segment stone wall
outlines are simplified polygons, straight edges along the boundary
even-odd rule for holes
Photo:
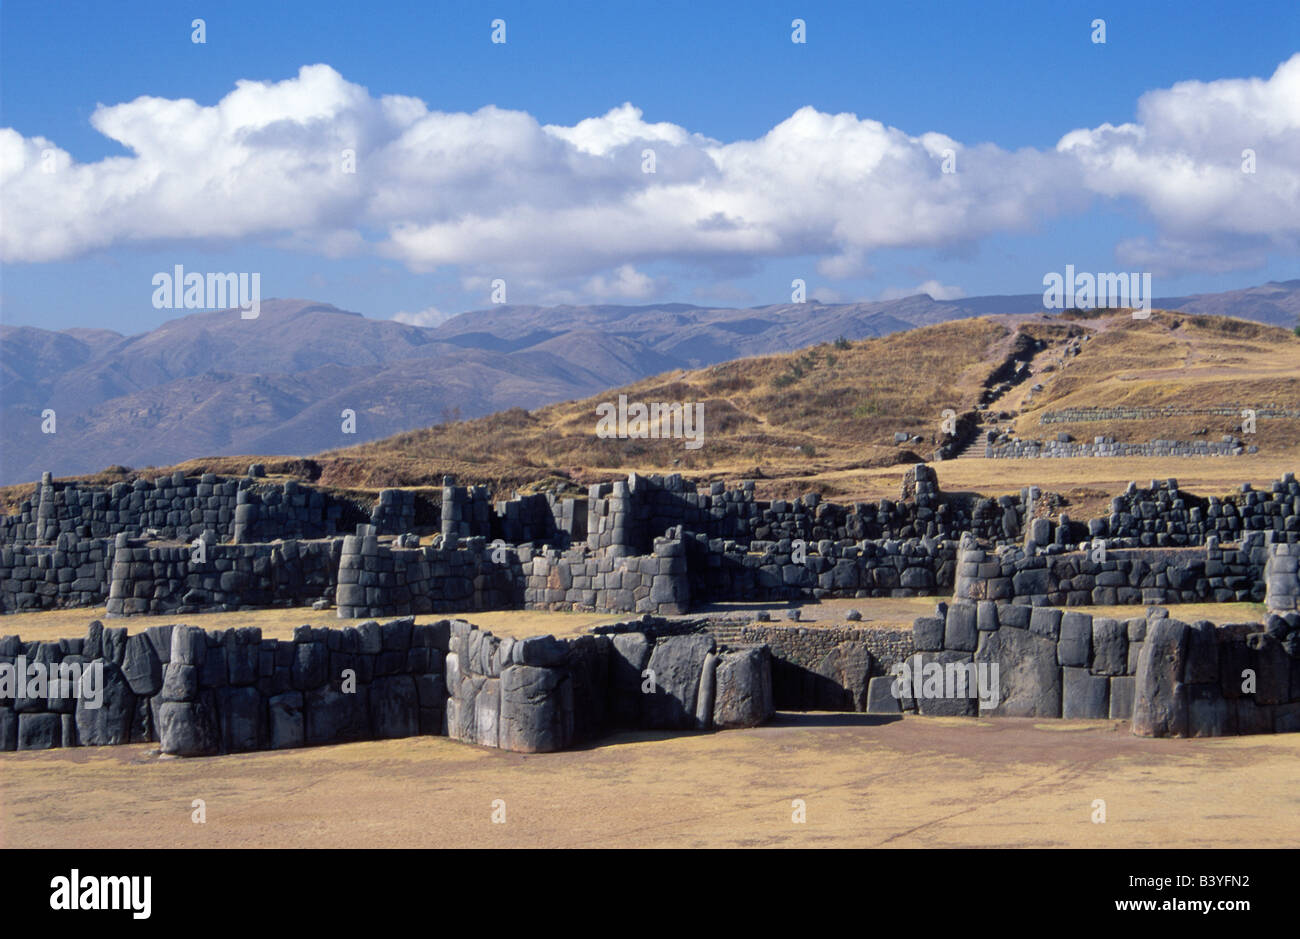
[[[747,549],[732,542],[710,541],[701,535],[687,545],[692,595],[699,601],[723,602],[740,598],[757,601],[820,599],[826,597],[904,597],[951,593],[956,566],[956,547],[953,542],[922,538],[858,542],[825,540],[803,545],[804,555],[796,555],[794,541],[750,542]]]
[[[101,707],[85,697],[0,698],[0,751],[157,741],[165,754],[194,756],[431,734],[519,752],[556,751],[619,729],[661,728],[706,730],[760,724],[772,715],[769,657],[765,646],[718,647],[708,635],[648,637],[640,632],[557,640],[550,636],[504,640],[460,620],[418,624],[408,618],[334,630],[299,626],[291,641],[263,639],[258,628],[206,631],[190,626],[156,626],[134,636],[92,622],[85,639],[24,643],[15,636],[0,638],[0,663],[30,661],[102,666],[104,679]]]
[[[46,477],[34,505],[0,521],[0,533],[11,540],[0,557],[0,610],[111,602],[113,613],[310,602],[335,594],[343,616],[391,616],[409,613],[533,606],[677,614],[694,602],[915,595],[955,590],[959,597],[1107,603],[1263,598],[1263,535],[1275,542],[1300,543],[1300,486],[1291,473],[1259,492],[1245,484],[1232,496],[1203,499],[1181,492],[1175,479],[1134,485],[1113,500],[1108,516],[1075,522],[1062,513],[1060,496],[1030,487],[996,499],[943,496],[931,468],[918,464],[905,473],[899,500],[843,505],[823,501],[813,492],[797,500],[756,501],[752,482],[729,490],[715,482],[704,492],[675,475],[630,478],[593,487],[586,501],[531,494],[492,505],[484,487],[456,487],[449,476],[442,514],[407,490],[381,490],[373,507],[328,497],[289,481],[281,487],[257,478],[165,477],[97,490],[61,486]],[[370,519],[366,534],[345,542],[332,581],[324,570],[299,571],[303,561],[284,554],[318,539],[295,536],[336,529],[344,518]],[[216,568],[186,569],[179,542],[202,536],[211,549],[222,541],[256,549],[245,553],[214,550]],[[132,557],[121,577],[111,572],[113,542],[102,532],[148,536],[150,554]],[[973,535],[990,573],[969,576],[957,585],[955,541]],[[1114,560],[1094,569],[1070,552],[1080,541],[1102,540]],[[443,533],[432,547],[400,530],[436,521]],[[1125,555],[1132,548],[1205,548],[1204,555]],[[664,555],[655,547],[660,538],[682,543]],[[989,581],[976,596],[971,578]]]
[[[573,499],[560,499],[551,493],[529,494],[491,503],[487,488],[482,486],[468,487],[455,486],[453,477],[444,477],[441,513],[441,532],[445,538],[466,539],[480,537],[490,541],[500,540],[510,544],[545,542],[560,547],[583,541],[587,536],[586,506]]]
[[[371,529],[343,539],[336,600],[340,618],[434,612],[517,608],[542,609],[581,609],[673,615],[687,611],[691,600],[684,548],[679,537],[655,539],[651,554],[639,557],[595,556],[581,547],[562,552],[552,549],[487,544],[481,536],[465,539],[447,538],[438,545],[403,548],[380,542]]]
[[[1251,405],[1226,405],[1207,407],[1170,406],[1159,407],[1105,407],[1067,408],[1049,411],[1041,414],[1040,424],[1127,420],[1159,420],[1177,416],[1210,416],[1240,419],[1244,409],[1254,410],[1257,418],[1300,419],[1300,409],[1268,406],[1259,407]]]
[[[96,606],[106,601],[109,579],[106,573],[112,566],[113,542],[109,539],[79,539],[72,531],[57,535],[56,544],[47,546],[29,544],[7,545],[0,548],[0,612],[87,606]]]
[[[1300,611],[1300,544],[1275,544],[1267,546],[1268,556],[1264,572],[1264,579],[1266,586],[1265,605],[1269,611],[1277,613]]]
[[[244,607],[303,606],[333,599],[340,560],[342,538],[307,541],[290,540],[259,544],[219,544],[212,540],[204,543],[202,560],[193,546],[149,544],[119,533],[112,556],[110,586],[106,604],[109,615],[235,610]]]
[[[628,480],[592,485],[589,494],[588,546],[593,552],[640,553],[650,541],[670,528],[680,527],[686,535],[721,543],[730,541],[745,548],[753,542],[792,540],[819,541],[905,540],[912,538],[950,539],[973,527],[1001,533],[1005,526],[1018,535],[1021,515],[1013,500],[945,499],[939,491],[933,469],[922,463],[908,469],[901,487],[902,499],[844,505],[823,501],[815,492],[795,500],[756,501],[752,480],[730,490],[718,481],[703,493],[676,474],[661,477],[631,474]],[[1014,516],[1004,525],[1003,515]]]
[[[1006,459],[1043,458],[1130,457],[1148,456],[1167,457],[1227,456],[1256,451],[1254,447],[1244,447],[1237,438],[1227,437],[1219,442],[1201,441],[1154,440],[1144,443],[1117,442],[1109,438],[1099,438],[1090,443],[1058,440],[1016,439],[999,444],[989,443],[985,444],[985,458]]]
[[[115,484],[107,488],[83,488],[74,483],[56,483],[46,472],[33,497],[22,502],[16,515],[0,517],[0,542],[13,545],[54,543],[60,534],[71,533],[81,538],[110,538],[122,533],[138,536],[151,529],[164,539],[189,540],[212,530],[220,540],[253,541],[280,538],[316,538],[328,536],[360,520],[357,506],[290,480],[281,485],[258,482],[255,478],[221,479],[212,474],[189,478],[178,472],[172,475]]]
[[[945,669],[998,664],[997,702],[987,705],[969,697],[918,696],[900,702],[902,708],[919,714],[1129,719],[1134,733],[1146,736],[1211,736],[1300,731],[1300,613],[1269,617],[1267,624],[1216,625],[1204,620],[1191,625],[1170,619],[1163,608],[1151,607],[1144,616],[1122,620],[1045,607],[954,602],[943,617],[921,617],[914,622],[913,639],[917,651],[908,663],[913,669],[938,664]]]
[[[1264,532],[1251,532],[1239,546],[1220,546],[1213,535],[1203,547],[1169,548],[1137,548],[1107,547],[1099,552],[1091,548],[1080,551],[1066,551],[1053,544],[1041,552],[1032,544],[1026,547],[1003,546],[995,550],[982,547],[970,539],[963,542],[958,558],[954,597],[960,600],[994,600],[1058,606],[1211,602],[1262,602],[1265,591],[1264,568],[1268,553]]]

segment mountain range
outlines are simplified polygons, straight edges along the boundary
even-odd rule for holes
[[[314,453],[452,420],[583,397],[661,373],[792,350],[838,338],[861,339],[958,319],[994,314],[1023,314],[1042,310],[1042,296],[1037,294],[935,300],[923,294],[895,300],[844,304],[802,303],[738,309],[671,304],[636,306],[501,306],[460,314],[433,328],[368,317],[313,300],[265,300],[258,319],[243,320],[237,310],[194,313],[132,337],[99,328],[55,330],[0,324],[0,485],[31,481],[48,469],[61,476],[94,472],[112,464],[163,465],[202,455]],[[1232,316],[1290,328],[1300,317],[1300,279],[1220,293],[1155,299],[1153,307]],[[344,433],[344,411],[355,412],[355,433]],[[42,430],[46,410],[54,411],[54,433]]]

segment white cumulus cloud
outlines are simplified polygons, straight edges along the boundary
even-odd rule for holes
[[[97,108],[92,125],[129,153],[83,164],[47,139],[0,128],[0,259],[7,263],[56,261],[133,243],[255,241],[332,258],[375,253],[422,272],[452,265],[464,281],[502,276],[522,282],[562,283],[597,298],[644,299],[661,286],[638,269],[657,260],[716,266],[811,255],[826,278],[861,275],[878,249],[949,247],[1001,232],[1030,231],[1049,218],[1085,209],[1098,197],[1130,202],[1154,222],[1155,237],[1121,241],[1120,255],[1167,268],[1247,265],[1269,250],[1296,253],[1300,244],[1300,52],[1268,77],[1183,83],[1142,96],[1134,123],[1071,130],[1053,148],[1006,150],[993,143],[963,143],[936,131],[914,135],[871,119],[803,107],[756,139],[721,142],[668,122],[649,122],[630,102],[570,126],[543,125],[528,113],[488,106],[471,113],[437,111],[411,96],[375,96],[326,65],[310,65],[285,81],[242,81],[215,105],[150,97]],[[1255,173],[1242,173],[1244,150],[1254,153]],[[941,171],[950,154],[957,172]]]

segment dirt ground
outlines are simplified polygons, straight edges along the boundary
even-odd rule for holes
[[[0,754],[0,848],[47,847],[787,847],[1056,847],[1295,847],[1300,844],[1300,734],[1191,740],[1137,738],[1120,722],[890,718],[853,714],[783,714],[767,727],[707,734],[621,734],[588,749],[537,755],[512,754],[430,737],[188,760],[156,758],[147,745]],[[205,802],[206,823],[191,821],[196,798]],[[793,800],[804,800],[807,821],[795,824]],[[1105,801],[1105,822],[1094,822],[1096,799]]]

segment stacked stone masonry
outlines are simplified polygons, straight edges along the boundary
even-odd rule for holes
[[[1053,608],[984,602],[953,602],[942,617],[920,617],[913,624],[914,657],[907,662],[913,670],[936,664],[956,672],[997,664],[997,698],[986,704],[973,697],[916,696],[895,706],[922,714],[1126,720],[1137,735],[1193,737],[1300,731],[1300,614],[1270,615],[1266,623],[1216,625],[1205,620],[1190,624],[1170,619],[1165,608],[1149,607],[1145,616],[1120,620]],[[973,685],[973,673],[967,672],[967,687]]]
[[[523,752],[551,752],[622,729],[660,728],[706,730],[757,725],[772,715],[769,660],[766,646],[721,647],[705,634],[652,637],[633,631],[559,641],[550,636],[503,640],[458,619],[419,624],[407,618],[340,629],[298,627],[291,641],[264,639],[256,627],[207,632],[187,625],[155,626],[135,635],[94,622],[83,639],[24,643],[16,636],[0,638],[0,663],[103,669],[101,694],[78,693],[0,698],[0,751],[157,742],[165,754],[192,756],[438,734],[467,742]]]
[[[409,490],[382,490],[373,505],[363,505],[290,482],[274,486],[255,474],[240,479],[170,476],[97,490],[54,482],[47,476],[17,514],[0,520],[0,607],[7,611],[108,603],[111,615],[335,601],[344,617],[523,607],[670,614],[698,605],[742,599],[772,600],[933,595],[985,590],[999,599],[1027,596],[1030,602],[1170,602],[1189,599],[1264,599],[1266,545],[1300,542],[1300,485],[1290,473],[1262,492],[1245,485],[1227,498],[1201,498],[1182,492],[1173,478],[1130,488],[1112,501],[1110,514],[1081,523],[1058,513],[1060,498],[1028,486],[1017,495],[979,499],[941,494],[933,470],[921,463],[907,470],[899,499],[839,506],[811,493],[796,500],[758,501],[752,483],[698,490],[679,476],[640,476],[592,487],[585,501],[533,494],[491,504],[487,489],[445,483],[441,509]],[[984,555],[959,584],[958,542],[970,538]],[[1074,551],[1100,541],[1114,559],[1092,570]],[[421,521],[440,532],[429,545],[406,530]],[[195,561],[194,540],[203,540],[208,557]],[[355,522],[356,535],[338,536],[344,520]]]

